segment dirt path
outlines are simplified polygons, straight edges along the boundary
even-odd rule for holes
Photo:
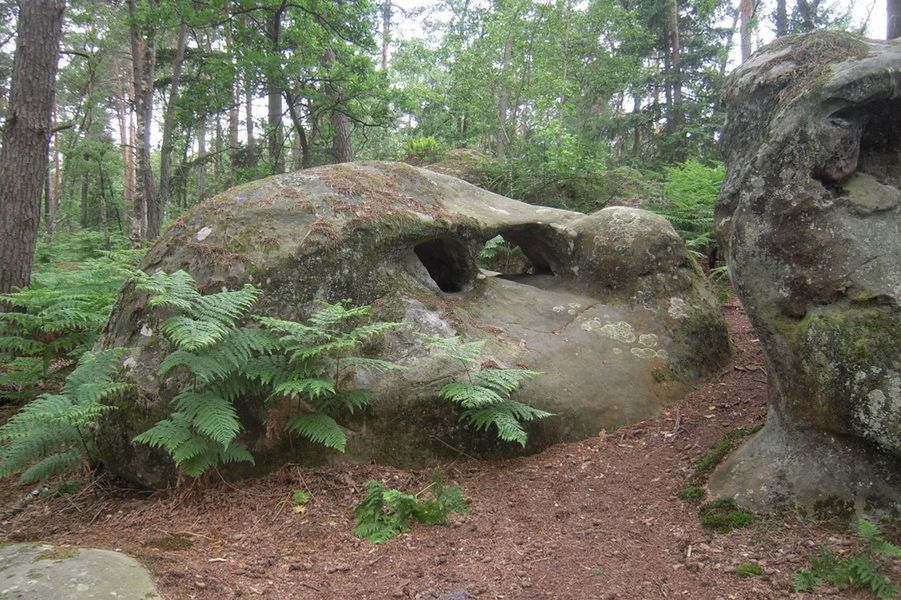
[[[693,599],[810,598],[837,595],[835,590],[818,591],[816,595],[792,594],[788,578],[820,544],[847,550],[857,543],[839,530],[803,523],[796,516],[760,518],[751,527],[719,536],[704,531],[699,525],[696,506],[675,497],[690,473],[690,461],[733,428],[761,423],[765,414],[766,377],[760,347],[742,311],[733,304],[725,309],[737,350],[735,366],[653,420],[579,443],[556,446],[538,455],[505,462],[460,462],[441,469],[444,479],[460,484],[470,499],[472,513],[444,527],[419,527],[378,547],[353,537],[351,511],[365,480],[376,477],[402,489],[422,489],[431,473],[362,466],[345,466],[325,469],[287,468],[260,480],[217,485],[200,493],[145,497],[97,485],[71,497],[34,501],[27,510],[0,527],[6,540],[36,539],[122,550],[149,564],[167,598],[223,599],[257,597],[277,599],[436,598],[453,591],[445,598],[598,599],[689,598]],[[294,512],[288,500],[294,487],[307,488],[314,496],[305,513]],[[765,569],[762,577],[740,578],[733,569],[744,562],[756,562]],[[679,435],[671,437],[678,416]]]

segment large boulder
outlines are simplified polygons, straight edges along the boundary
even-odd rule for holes
[[[719,236],[726,247],[733,283],[763,344],[770,377],[767,426],[714,473],[709,485],[716,494],[733,496],[752,508],[767,508],[787,502],[805,505],[834,504],[875,511],[901,507],[901,231],[901,42],[872,41],[832,31],[783,38],[757,53],[730,76],[724,95],[728,115],[723,137],[728,176],[716,210]]]
[[[403,374],[360,380],[374,390],[368,410],[342,419],[350,435],[345,454],[267,434],[267,414],[261,402],[243,401],[240,411],[247,430],[241,435],[263,469],[285,462],[319,463],[344,460],[422,467],[461,455],[506,455],[520,447],[495,441],[492,434],[473,434],[459,423],[452,405],[437,398],[437,390],[455,374],[454,366],[430,356],[416,331],[488,341],[483,359],[505,366],[523,365],[546,374],[527,383],[519,398],[556,415],[530,427],[527,453],[556,442],[582,439],[653,415],[703,377],[722,368],[729,360],[729,343],[723,317],[700,272],[671,226],[662,217],[636,209],[612,208],[588,215],[528,205],[484,191],[458,179],[404,164],[376,162],[328,166],[264,179],[220,194],[179,218],[148,252],[141,267],[147,271],[186,269],[206,291],[234,289],[249,281],[264,291],[255,312],[296,320],[308,317],[318,300],[373,304],[380,319],[409,321],[414,326],[388,335],[379,352],[411,368]],[[171,461],[130,440],[168,412],[174,389],[155,375],[162,358],[169,350],[144,294],[125,286],[100,342],[100,347],[123,346],[133,348],[124,364],[139,391],[109,417],[101,437],[105,461],[118,475],[156,486],[172,478]],[[530,264],[525,273],[486,273],[475,262],[485,241],[499,235],[520,247]]]

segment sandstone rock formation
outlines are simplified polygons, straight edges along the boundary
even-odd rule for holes
[[[556,414],[530,428],[529,452],[563,440],[578,440],[652,415],[703,377],[722,368],[729,358],[729,344],[722,315],[703,277],[668,222],[650,212],[616,207],[588,215],[528,205],[484,191],[455,178],[400,163],[361,163],[329,166],[273,177],[226,191],[182,216],[149,250],[141,267],[148,271],[186,269],[207,290],[234,289],[250,281],[264,290],[257,313],[299,320],[309,315],[317,299],[373,304],[381,319],[410,321],[414,327],[387,336],[381,352],[411,367],[407,373],[361,382],[375,390],[365,413],[340,419],[350,430],[346,455],[311,445],[267,437],[265,407],[249,402],[239,408],[247,429],[242,436],[263,469],[284,462],[370,461],[405,466],[422,466],[466,454],[497,455],[518,449],[463,428],[450,404],[435,395],[455,367],[430,357],[415,331],[488,340],[484,358],[505,366],[523,365],[546,374],[529,382],[519,398]],[[169,459],[129,441],[167,413],[174,390],[155,375],[161,359],[169,351],[143,294],[126,285],[99,345],[133,347],[125,365],[141,392],[112,414],[103,435],[105,461],[119,474],[152,486],[166,481],[173,473]],[[475,260],[485,241],[499,234],[520,247],[531,264],[526,273],[483,273]]]
[[[837,502],[866,510],[901,508],[901,173],[901,42],[871,41],[832,31],[783,38],[757,53],[730,76],[724,96],[728,115],[723,137],[728,176],[716,211],[718,233],[727,252],[734,285],[764,346],[769,378],[769,414],[765,428],[714,473],[710,489],[756,509],[787,502],[808,505]]]

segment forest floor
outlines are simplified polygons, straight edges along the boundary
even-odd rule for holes
[[[699,523],[697,506],[681,500],[676,495],[692,472],[691,461],[732,429],[763,423],[766,411],[766,374],[760,345],[740,307],[733,301],[724,307],[737,352],[732,367],[653,419],[578,443],[558,445],[536,455],[508,461],[460,461],[438,469],[445,481],[459,483],[470,500],[471,515],[453,516],[448,526],[420,526],[379,546],[353,537],[352,507],[362,498],[363,482],[374,477],[405,491],[425,488],[431,473],[362,465],[316,468],[286,467],[262,479],[147,495],[117,488],[100,479],[67,496],[36,500],[18,515],[0,523],[0,541],[46,540],[56,543],[123,550],[149,566],[166,598],[216,600],[258,597],[276,599],[434,598],[523,599],[638,599],[671,598],[710,599],[869,597],[826,588],[807,595],[792,593],[789,576],[824,544],[839,554],[859,549],[859,541],[843,526],[805,522],[799,515],[759,516],[751,526],[720,535],[705,531]],[[28,492],[31,488],[0,480],[0,515]],[[290,499],[293,487],[307,489],[313,496],[303,512],[295,511]],[[763,576],[740,577],[734,567],[750,561],[763,568]],[[890,574],[898,581],[897,563]]]

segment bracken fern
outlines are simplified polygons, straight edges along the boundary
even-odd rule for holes
[[[524,382],[542,374],[528,369],[490,367],[481,369],[479,363],[485,340],[464,343],[459,337],[449,337],[425,336],[436,357],[455,361],[463,367],[466,380],[447,383],[439,392],[439,397],[452,401],[462,409],[461,418],[477,430],[489,430],[493,425],[500,440],[517,442],[525,448],[527,435],[522,423],[548,417],[551,413],[537,409],[512,398]]]
[[[357,323],[370,317],[370,306],[350,308],[343,304],[325,304],[310,317],[308,324],[262,316],[253,317],[254,324],[239,326],[238,322],[251,321],[249,314],[261,291],[249,284],[238,290],[202,295],[190,275],[181,270],[170,275],[160,272],[139,277],[137,288],[151,293],[147,305],[166,314],[160,328],[175,349],[162,360],[157,374],[162,377],[179,372],[187,382],[173,399],[173,413],[136,437],[135,441],[166,450],[183,472],[195,477],[222,462],[253,462],[253,455],[237,440],[242,428],[235,405],[237,398],[250,397],[285,400],[291,403],[293,416],[287,421],[286,430],[342,452],[348,439],[335,417],[343,410],[353,412],[367,403],[367,391],[350,386],[352,370],[366,370],[380,372],[404,368],[391,362],[356,355],[366,341],[400,325],[400,323]]]
[[[0,428],[0,478],[20,472],[22,482],[36,482],[94,462],[96,455],[94,447],[94,435],[98,421],[103,414],[114,408],[105,401],[129,388],[126,384],[116,381],[112,378],[119,368],[124,351],[119,348],[96,353],[84,353],[58,393],[46,393],[27,404]]]
[[[376,480],[370,480],[365,483],[367,493],[363,500],[355,507],[354,514],[357,524],[354,534],[374,543],[381,543],[410,530],[414,522],[430,525],[438,525],[445,524],[450,513],[466,515],[469,511],[467,502],[459,485],[446,486],[439,478],[434,477],[430,485],[415,495],[406,494],[398,490],[385,488],[383,484]],[[419,498],[427,491],[431,497]]]

